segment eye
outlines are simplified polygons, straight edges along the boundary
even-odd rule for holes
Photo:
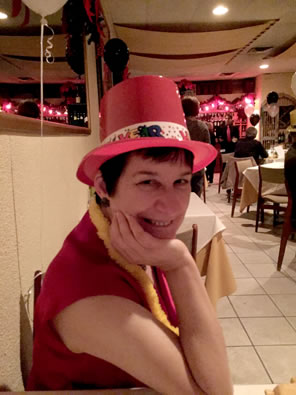
[[[138,185],[151,185],[153,182],[153,180],[146,180],[139,182]]]
[[[180,185],[187,185],[189,183],[189,179],[182,178],[184,179],[179,179],[175,181],[175,184]]]
[[[138,186],[147,187],[156,187],[160,184],[155,180],[151,179],[146,179],[148,180],[143,180],[138,182],[137,184]]]

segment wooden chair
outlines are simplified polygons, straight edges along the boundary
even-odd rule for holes
[[[219,152],[217,156],[217,160],[219,164],[220,170],[218,186],[218,193],[220,193],[221,186],[223,183],[223,173],[227,165],[227,163],[230,157],[232,158],[234,154],[233,152],[231,153],[224,153],[223,156],[219,150]]]
[[[204,172],[203,187],[203,198],[205,204],[206,202],[206,188],[208,184],[206,176],[206,171]]]
[[[273,210],[273,224],[275,227],[277,217],[281,211],[286,211],[286,206],[281,206],[288,204],[288,195],[268,194],[262,194],[262,190],[265,182],[275,184],[285,184],[284,172],[284,168],[269,168],[262,166],[258,166],[259,176],[259,184],[257,204],[256,220],[255,231],[258,232],[259,216],[261,217],[261,223],[264,223],[264,209],[269,209]]]
[[[220,193],[222,176],[223,172],[223,162],[221,152],[219,151],[217,155],[216,162],[217,162],[217,166],[219,166],[219,174],[218,189],[218,193]]]
[[[250,158],[245,160],[237,160],[234,162],[236,175],[235,182],[233,190],[233,197],[232,204],[231,217],[233,217],[236,203],[238,197],[241,196],[243,185],[243,171],[249,167],[253,166],[253,162]],[[247,212],[249,212],[249,207],[248,205]],[[236,159],[240,159],[242,158],[238,158]]]
[[[198,234],[198,228],[197,224],[193,224],[192,227],[192,237],[191,250],[191,254],[195,261],[196,257],[197,246]]]
[[[291,191],[286,181],[286,187],[288,195],[288,205],[286,210],[284,223],[282,231],[280,246],[278,259],[277,264],[277,270],[280,271],[281,269],[282,264],[285,252],[287,242],[290,235],[296,233],[296,227],[293,227],[291,220],[292,210],[293,200]],[[294,204],[296,203],[295,201]]]
[[[42,282],[44,273],[42,271],[38,270],[34,272],[33,285],[34,292],[33,297],[33,339],[34,337],[35,330],[34,325],[34,314],[35,310],[36,302],[41,290]]]

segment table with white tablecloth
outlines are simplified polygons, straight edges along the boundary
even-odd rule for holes
[[[205,276],[205,285],[210,299],[215,306],[219,298],[229,295],[236,290],[236,284],[225,248],[224,242],[222,237],[222,233],[225,227],[216,215],[210,209],[195,193],[191,193],[189,205],[183,222],[178,231],[177,237],[184,242],[191,250],[192,232],[192,224],[198,224],[198,235],[196,261],[202,276]]]
[[[240,213],[248,206],[256,202],[257,202],[259,185],[259,175],[258,166],[257,166],[247,168],[243,173],[244,175],[243,187],[240,204]],[[262,187],[262,195],[271,194],[287,195],[286,188],[284,184],[264,183]],[[284,161],[278,161],[262,165],[262,167],[273,168],[275,169],[284,168]]]

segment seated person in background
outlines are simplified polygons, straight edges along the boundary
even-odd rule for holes
[[[196,96],[187,96],[185,95],[182,99],[182,105],[186,120],[187,127],[189,131],[191,140],[200,141],[207,143],[210,143],[210,136],[208,128],[205,122],[200,121],[197,118],[199,111],[200,105],[198,100]],[[200,171],[193,174],[191,182],[192,191],[196,193],[200,197],[203,189],[204,181],[204,169],[200,170]]]
[[[225,150],[226,153],[234,152],[236,144],[239,138],[239,131],[238,127],[233,125],[233,120],[231,115],[227,113],[226,117],[226,121],[224,125],[217,128],[217,132],[216,133],[221,149],[221,150]]]
[[[34,118],[39,118],[40,116],[40,110],[36,102],[32,100],[25,100],[18,105],[18,109],[17,114],[23,116]]]
[[[288,130],[291,132],[289,136],[291,141],[291,145],[285,156],[285,177],[291,191],[292,195],[293,202],[292,211],[291,222],[293,227],[296,228],[296,111],[295,110],[290,113],[291,125]],[[295,126],[292,122],[293,118],[295,121]]]
[[[35,331],[32,369],[27,386],[27,390],[59,390],[125,388],[146,386],[164,394],[194,394],[229,395],[233,393],[222,330],[207,294],[195,261],[183,242],[176,239],[176,233],[184,218],[191,194],[190,183],[192,172],[203,168],[214,159],[216,152],[211,145],[190,140],[175,82],[154,75],[127,79],[110,89],[101,100],[101,145],[87,154],[79,165],[77,176],[80,181],[95,188],[96,197],[90,201],[88,211],[66,239],[60,251],[47,270],[36,305],[34,320]]]
[[[255,140],[255,138],[257,134],[257,129],[254,127],[249,127],[246,131],[246,137],[242,139],[239,140],[236,145],[234,153],[234,157],[242,158],[243,157],[248,157],[253,156],[257,164],[261,163],[260,162],[260,159],[269,157],[267,152],[259,140]]]

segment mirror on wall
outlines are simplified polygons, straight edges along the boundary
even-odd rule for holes
[[[0,7],[9,17],[0,21],[0,111],[8,113],[17,114],[33,118],[40,118],[40,25],[40,16],[29,10],[29,15],[23,3],[20,10],[13,10],[13,2],[0,0]],[[65,124],[88,127],[87,105],[84,69],[84,51],[83,36],[78,34],[69,34],[65,13],[62,9],[54,14],[46,17],[49,27],[44,29],[44,56],[43,61],[44,101],[43,110],[44,120]]]

